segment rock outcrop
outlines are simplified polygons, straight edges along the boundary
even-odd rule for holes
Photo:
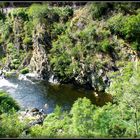
[[[47,37],[47,33],[45,29],[45,25],[41,25],[39,24],[36,28],[36,29],[33,36],[33,53],[30,63],[30,67],[31,71],[35,72],[36,73],[41,77],[44,79],[48,79],[49,75],[50,67],[49,69],[48,56],[47,58],[49,47],[50,49],[50,43],[48,38]]]
[[[28,120],[27,127],[27,129],[34,125],[39,124],[43,124],[43,122],[45,118],[45,117],[48,115],[44,113],[42,109],[38,110],[40,109],[34,108],[30,110],[28,110],[28,109],[24,111],[19,111],[19,117],[20,121],[24,121]]]

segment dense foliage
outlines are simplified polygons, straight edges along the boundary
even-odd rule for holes
[[[11,138],[13,137],[14,138],[18,136],[22,132],[24,127],[25,127],[23,123],[19,121],[18,116],[16,113],[16,111],[18,111],[20,109],[18,103],[14,101],[12,97],[11,97],[6,93],[2,91],[0,91],[0,138],[10,137]]]
[[[0,91],[0,114],[7,112],[12,109],[19,110],[19,105],[14,101],[12,97],[11,97],[7,94],[4,92]]]
[[[46,54],[50,71],[46,70],[42,72],[47,73],[51,71],[58,80],[63,83],[73,83],[77,85],[81,85],[97,91],[104,91],[111,94],[113,98],[113,103],[108,103],[101,107],[92,104],[89,99],[83,98],[79,98],[73,105],[69,113],[61,110],[61,107],[57,106],[54,112],[47,115],[42,125],[36,125],[29,128],[28,133],[25,133],[26,123],[20,121],[16,112],[19,108],[17,104],[8,96],[4,93],[0,91],[0,137],[8,137],[47,138],[113,138],[117,138],[140,137],[140,109],[139,105],[140,99],[139,95],[140,91],[140,65],[139,61],[140,41],[140,3],[89,3],[83,7],[74,10],[70,7],[51,7],[46,4],[34,4],[27,8],[18,8],[14,9],[7,14],[0,12],[0,68],[8,67],[12,71],[18,71],[23,74],[30,72],[34,72],[30,68],[30,61],[33,55],[36,54],[35,49],[43,54],[43,59],[45,59],[44,52]],[[39,60],[33,59],[33,61],[39,61],[38,65],[42,64]],[[46,51],[40,51],[42,47]],[[43,60],[42,68],[45,64]]]
[[[58,129],[57,130],[53,136],[57,137],[62,136],[59,134],[60,130],[63,137],[93,137],[91,138],[98,137],[105,137],[103,138],[116,137],[114,138],[123,137],[125,138],[130,137],[139,137],[140,130],[139,125],[140,121],[139,96],[140,89],[139,87],[140,77],[139,73],[140,65],[136,65],[135,63],[130,63],[124,68],[123,68],[121,72],[114,72],[109,75],[112,77],[112,83],[110,87],[108,88],[107,92],[111,93],[113,96],[113,103],[108,103],[102,107],[97,107],[96,105],[92,105],[89,99],[83,98],[84,99],[79,99],[74,103],[72,108],[69,114],[65,113],[65,117],[62,117],[64,113],[59,113],[59,117],[64,119],[60,120],[66,122],[64,123],[63,123],[62,127],[53,125],[54,129],[52,128],[54,130]],[[44,123],[42,127],[39,126],[32,128],[31,133],[32,136],[39,136],[39,135],[35,135],[35,129],[37,132],[39,128],[40,129],[40,136],[45,136],[48,137],[50,132],[50,130],[44,129],[46,122],[48,125],[45,127],[49,126],[49,122],[49,117],[55,117],[51,120],[55,120],[56,125],[58,120],[59,121],[60,121],[58,117],[56,117],[58,114],[54,112],[54,116],[51,114],[46,118]],[[41,130],[45,131],[44,135],[43,134]],[[69,118],[68,120],[65,118]]]
[[[139,3],[108,3],[100,2],[102,3],[95,2],[97,3],[88,3],[84,7],[74,11],[71,7],[67,6],[63,7],[59,7],[55,6],[51,7],[46,3],[42,4],[33,4],[27,8],[17,8],[10,11],[7,15],[1,16],[0,24],[1,36],[0,40],[1,46],[0,52],[1,52],[6,54],[0,57],[1,61],[1,67],[6,66],[12,70],[19,70],[20,73],[25,69],[29,69],[25,73],[33,71],[30,67],[30,61],[32,57],[32,53],[38,46],[38,44],[45,48],[48,61],[52,73],[56,76],[59,81],[63,83],[68,82],[75,83],[82,86],[99,91],[103,91],[110,84],[104,80],[107,72],[118,69],[115,62],[125,60],[130,62],[134,54],[138,55],[139,49],[139,32],[140,34],[139,27],[140,20],[139,7]],[[46,71],[47,74],[51,71]],[[100,73],[101,70],[104,73]]]

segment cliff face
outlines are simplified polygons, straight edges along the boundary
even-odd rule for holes
[[[119,28],[121,23],[123,28],[127,23],[122,23],[125,21],[119,22],[117,18],[124,18],[125,15],[121,17],[119,14],[115,13],[116,11],[110,8],[111,6],[106,3],[103,4],[87,5],[83,8],[76,10],[73,17],[70,21],[69,26],[64,34],[60,36],[56,41],[53,41],[53,47],[50,54],[51,56],[50,60],[52,68],[54,72],[59,78],[63,83],[71,82],[77,85],[85,86],[85,88],[92,89],[99,91],[104,91],[110,84],[109,73],[113,71],[117,71],[121,69],[127,62],[132,61],[137,57],[136,52],[137,54],[138,50],[132,48],[131,44],[134,40],[129,42],[123,34],[123,30],[115,32],[115,28]],[[107,9],[108,14],[104,15]],[[126,18],[131,18],[131,14]],[[140,21],[137,21],[137,26],[138,24]]]
[[[99,91],[104,91],[109,86],[111,81],[108,75],[113,71],[117,71],[124,67],[127,62],[138,60],[139,56],[139,42],[140,44],[139,35],[139,30],[138,26],[140,22],[139,5],[135,3],[126,3],[126,5],[120,3],[116,4],[110,3],[94,3],[92,4],[88,4],[75,10],[69,7],[58,7],[45,5],[34,5],[28,8],[22,8],[14,9],[6,15],[2,15],[0,25],[1,26],[0,53],[6,54],[0,57],[1,67],[7,66],[11,71],[33,72],[37,74],[44,79],[48,79],[53,75],[62,83],[72,83],[78,86],[82,86],[89,89],[93,89]],[[128,10],[125,9],[132,9]]]
[[[44,26],[42,25],[38,25],[36,28],[36,29],[33,35],[33,50],[32,54],[33,53],[30,63],[29,68],[30,66],[31,71],[36,72],[34,73],[40,74],[38,75],[44,79],[48,79],[49,75],[50,67],[49,69],[48,56],[48,50],[50,47],[48,44],[47,33]]]

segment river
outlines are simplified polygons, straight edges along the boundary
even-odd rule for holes
[[[45,81],[39,80],[40,81],[37,80],[33,82],[29,80],[21,80],[17,78],[10,78],[6,79],[0,78],[0,90],[4,90],[5,91],[12,97],[17,101],[21,108],[22,109],[30,109],[34,108],[43,109],[45,113],[49,113],[53,112],[53,111],[56,106],[57,105],[61,106],[63,110],[69,110],[72,106],[72,105],[77,99],[81,97],[81,98],[86,97],[91,100],[92,103],[98,105],[102,106],[103,105],[107,102],[111,100],[111,99],[110,95],[103,93],[99,93],[98,97],[96,96],[95,95],[93,91],[89,90],[79,89],[71,85],[62,85],[49,83]]]

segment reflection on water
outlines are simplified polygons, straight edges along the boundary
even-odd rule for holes
[[[10,79],[6,80],[4,79],[0,79],[0,89],[3,90],[7,91],[19,104],[22,108],[33,108],[35,107],[41,109],[41,108],[47,113],[51,113],[54,109],[56,105],[58,105],[62,107],[62,109],[67,110],[69,110],[72,105],[77,99],[81,97],[81,98],[85,97],[89,98],[92,102],[93,103],[101,106],[105,104],[105,102],[110,101],[111,101],[111,96],[107,94],[103,93],[99,93],[99,95],[100,96],[96,97],[93,91],[90,91],[82,89],[77,89],[77,88],[70,85],[56,85],[48,84],[48,83],[44,81],[32,82],[23,80],[15,79]]]

